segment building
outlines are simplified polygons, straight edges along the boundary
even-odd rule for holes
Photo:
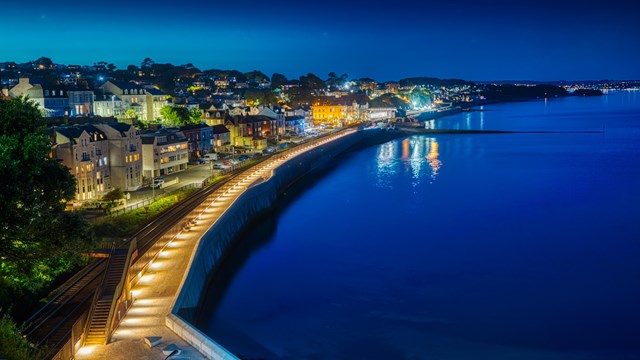
[[[231,140],[230,135],[230,131],[225,125],[219,124],[221,125],[216,125],[212,126],[212,139],[213,151],[217,153],[225,153],[232,152]]]
[[[204,121],[208,126],[223,125],[229,121],[233,121],[232,117],[229,113],[229,108],[225,105],[215,106],[213,105],[207,109],[202,109],[201,121]]]
[[[304,119],[304,125],[305,129],[310,127],[313,123],[312,118],[312,111],[310,107],[306,106],[307,107],[297,107],[294,109],[286,109],[285,112],[286,117],[291,117],[302,116]],[[285,126],[285,130],[287,128],[286,124]]]
[[[146,120],[149,121],[157,120],[161,119],[161,111],[162,107],[168,105],[167,96],[165,93],[153,87],[146,87],[146,103],[147,107],[146,112]]]
[[[395,119],[397,109],[392,107],[387,108],[367,108],[367,115],[366,119],[372,121],[378,121],[391,120]]]
[[[167,96],[160,91],[154,88],[144,88],[132,82],[106,81],[100,88],[101,92],[100,95],[101,101],[108,101],[109,98],[121,100],[117,108],[115,101],[110,106],[102,103],[99,108],[97,106],[95,110],[101,109],[111,110],[112,114],[95,111],[97,116],[115,116],[119,119],[131,118],[128,114],[134,114],[136,118],[143,121],[152,121],[160,118],[160,110],[163,106],[168,105]]]
[[[320,125],[340,126],[367,120],[368,104],[361,105],[356,102],[355,101],[349,104],[336,101],[332,104],[326,105],[316,105],[312,106],[312,117],[315,124]]]
[[[306,124],[305,117],[300,115],[296,115],[292,116],[285,116],[285,133],[293,135],[304,133]]]
[[[194,161],[211,152],[213,148],[213,128],[203,123],[198,124],[191,124],[185,125],[180,128],[188,142],[189,156],[189,160]]]
[[[9,90],[9,94],[14,97],[21,96],[27,96],[39,106],[44,116],[48,117],[67,116],[71,117],[78,116],[93,116],[93,91],[76,87],[68,86],[32,83],[29,78],[20,78],[18,84]]]
[[[68,167],[77,181],[75,199],[81,201],[97,200],[101,196],[107,193],[111,187],[110,183],[109,158],[109,143],[104,132],[89,123],[84,125],[57,127],[52,128],[49,133],[54,144],[52,153],[54,157],[62,161],[64,165]]]
[[[123,104],[121,99],[115,95],[109,95],[101,94],[99,95],[95,95],[93,104],[94,108],[94,113],[96,116],[107,117],[115,117],[119,119],[123,119],[126,115],[126,111],[123,107]]]
[[[93,126],[99,129],[106,135],[109,146],[109,164],[111,179],[111,187],[119,189],[123,191],[135,191],[143,185],[143,176],[142,145],[140,133],[133,125],[122,123],[110,122],[112,123],[94,123]]]
[[[242,147],[249,148],[253,150],[260,150],[267,147],[267,137],[271,137],[276,130],[277,126],[277,120],[263,115],[250,115],[246,116],[237,116],[233,117],[233,122],[227,123],[225,124],[230,132],[230,140],[232,145]]]
[[[188,157],[188,141],[182,132],[175,128],[163,128],[156,130],[149,130],[141,133],[142,142],[143,176],[147,178],[151,178],[173,173],[187,169]]]

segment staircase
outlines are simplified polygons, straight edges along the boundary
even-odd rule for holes
[[[127,249],[115,249],[111,253],[102,285],[98,292],[93,310],[88,323],[85,341],[85,345],[104,345],[108,342],[111,319],[113,315],[112,309],[116,306],[114,302],[120,295],[115,293],[123,277],[123,273],[126,267],[127,253]]]

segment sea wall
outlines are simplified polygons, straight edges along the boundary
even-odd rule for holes
[[[166,325],[209,359],[235,359],[235,356],[209,338],[192,324],[202,297],[206,291],[207,283],[216,266],[242,230],[248,223],[273,207],[280,192],[295,181],[309,172],[327,165],[337,156],[362,141],[368,142],[376,138],[386,139],[388,135],[379,130],[362,130],[309,150],[287,161],[274,170],[273,175],[268,180],[249,187],[223,214],[199,241],[190,263],[189,271],[185,278],[172,310],[166,319]]]

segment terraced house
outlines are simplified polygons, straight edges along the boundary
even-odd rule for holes
[[[70,169],[71,174],[75,177],[77,181],[75,197],[77,201],[84,201],[97,200],[101,196],[107,193],[111,187],[109,165],[109,143],[104,132],[91,124],[74,126],[55,127],[49,130],[53,145],[52,154]]]
[[[106,134],[109,146],[109,160],[111,179],[111,187],[118,188],[123,191],[135,191],[143,185],[142,140],[138,129],[132,125],[123,123],[95,123],[94,126]]]

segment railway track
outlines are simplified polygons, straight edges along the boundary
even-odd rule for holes
[[[45,344],[49,348],[54,348],[70,335],[71,329],[78,317],[73,314],[77,314],[88,306],[104,274],[106,266],[106,259],[102,258],[92,262],[61,286],[54,297],[44,306],[25,321],[25,336],[33,343],[40,346]]]
[[[107,265],[107,258],[99,258],[88,265],[57,289],[51,300],[24,322],[26,338],[38,346],[45,346],[49,350],[54,351],[65,343],[71,335],[71,330],[75,322],[87,312],[96,291],[100,285],[104,276]],[[135,238],[138,242],[139,255],[143,254],[152,247],[156,239],[183,217],[198,206],[211,194],[228,182],[233,180],[240,173],[246,169],[240,168],[233,172],[225,179],[211,186],[201,188],[190,196],[159,215],[148,224],[138,230],[116,247],[120,249],[126,249],[130,241]],[[263,161],[270,157],[264,157]]]
[[[52,355],[69,340],[73,326],[82,316],[86,316],[91,307],[92,300],[102,281],[107,268],[108,259],[102,258],[94,261],[56,290],[56,295],[44,306],[29,318],[25,323],[26,329],[25,334],[32,343],[39,345],[45,345]],[[131,241],[136,238],[139,257],[152,248],[157,239],[195,208],[224,185],[234,180],[238,175],[248,168],[243,167],[233,171],[224,179],[211,186],[207,186],[199,189],[190,196],[159,215],[115,247],[120,250],[128,248]],[[267,156],[263,156],[254,166],[279,154],[275,154]]]

